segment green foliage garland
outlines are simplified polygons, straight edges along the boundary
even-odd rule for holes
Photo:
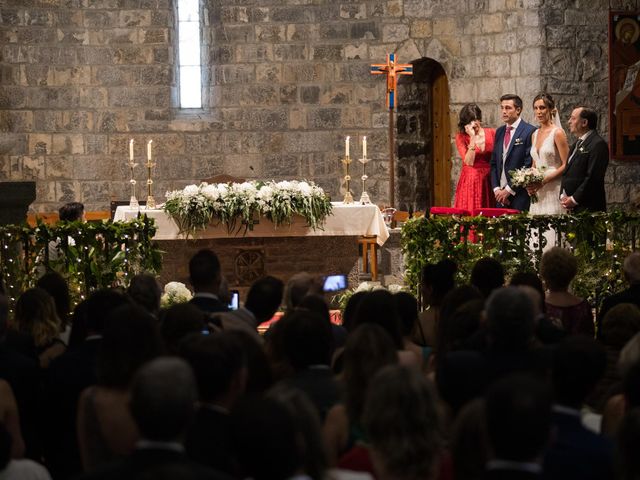
[[[117,286],[127,287],[131,276],[144,271],[154,273],[160,270],[162,262],[161,252],[152,240],[156,230],[155,222],[145,216],[128,222],[102,223],[61,222],[54,225],[39,223],[34,227],[23,225],[0,226],[0,276],[12,305],[21,292],[35,285],[38,278],[47,271],[59,271],[68,282],[74,303],[78,302],[95,289]]]
[[[405,261],[405,280],[411,290],[417,293],[419,289],[420,273],[424,265],[449,257],[458,264],[458,281],[468,282],[472,267],[478,259],[485,257],[495,258],[503,264],[508,276],[519,271],[537,271],[546,241],[543,235],[538,236],[535,232],[545,232],[549,230],[556,232],[556,244],[572,250],[578,260],[579,272],[572,285],[572,289],[575,294],[588,299],[592,306],[597,307],[605,297],[624,288],[621,265],[626,255],[640,246],[640,214],[621,211],[613,211],[609,213],[582,213],[573,215],[541,216],[519,215],[496,217],[461,217],[437,216],[413,219],[405,223],[400,234]],[[475,235],[476,243],[469,241]]]

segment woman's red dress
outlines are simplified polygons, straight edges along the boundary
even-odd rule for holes
[[[494,144],[495,130],[488,128],[484,128],[485,136],[485,143],[483,151],[477,145],[476,149],[475,160],[473,166],[463,164],[455,195],[455,202],[454,207],[469,210],[491,207],[495,207],[495,198],[491,189],[490,182],[490,162]],[[470,142],[470,137],[465,133],[458,132],[456,136],[456,145],[462,159],[464,159],[468,150],[468,146]]]

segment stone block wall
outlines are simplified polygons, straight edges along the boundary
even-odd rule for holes
[[[161,201],[164,191],[221,173],[256,179],[308,178],[317,181],[337,199],[341,199],[341,163],[345,134],[354,137],[352,155],[357,158],[362,135],[369,139],[369,192],[376,203],[385,204],[388,185],[387,156],[387,116],[384,78],[369,74],[369,64],[384,62],[387,53],[394,52],[402,63],[431,58],[442,65],[450,82],[452,139],[460,107],[471,100],[480,103],[487,124],[497,126],[499,94],[516,91],[526,102],[525,118],[531,119],[531,98],[545,88],[562,99],[564,116],[572,103],[593,97],[603,118],[606,111],[606,12],[609,7],[639,7],[636,0],[368,0],[357,2],[278,0],[202,0],[206,106],[201,112],[185,112],[176,108],[175,4],[170,0],[4,0],[0,8],[0,180],[36,179],[38,194],[35,211],[51,211],[67,200],[81,200],[91,209],[106,209],[111,199],[128,199],[127,140],[136,140],[136,157],[142,162],[146,140],[154,139],[155,171],[154,196]],[[609,171],[611,203],[627,203],[640,176],[638,164],[613,164]],[[426,176],[416,176],[414,185],[403,186],[413,195],[422,195]],[[141,184],[146,180],[146,172],[140,165],[135,172]],[[360,185],[353,186],[354,195],[359,197]],[[457,180],[458,170],[454,167],[452,182]]]

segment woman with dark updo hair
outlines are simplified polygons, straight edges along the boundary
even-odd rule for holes
[[[494,144],[495,130],[482,127],[482,113],[479,107],[474,103],[464,105],[459,114],[459,121],[458,125],[459,131],[456,135],[456,145],[463,163],[455,195],[455,207],[469,210],[494,206],[494,196],[491,190],[489,177],[490,169],[490,161]]]

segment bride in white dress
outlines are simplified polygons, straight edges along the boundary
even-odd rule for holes
[[[542,93],[534,97],[533,105],[534,113],[540,125],[539,129],[533,133],[531,150],[532,166],[544,169],[544,179],[542,183],[532,185],[527,188],[530,195],[536,194],[539,201],[531,204],[529,212],[533,215],[553,215],[566,213],[560,202],[560,189],[561,177],[566,165],[569,149],[567,138],[559,120],[555,103],[550,95]],[[549,249],[555,242],[555,232],[549,230],[545,235]]]

